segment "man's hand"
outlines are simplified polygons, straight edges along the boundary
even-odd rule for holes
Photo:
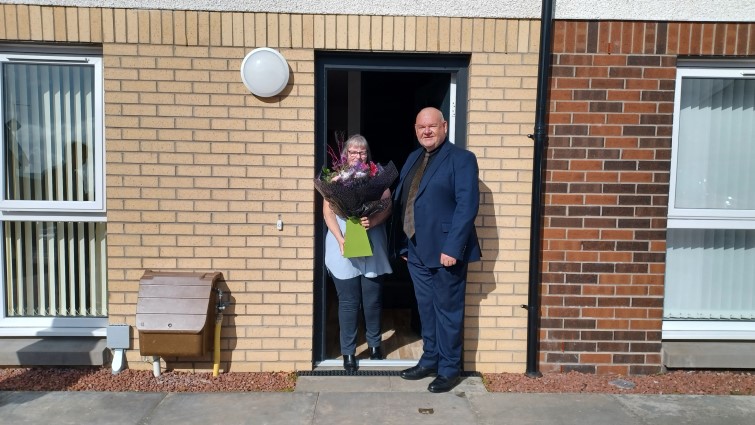
[[[450,267],[455,265],[457,261],[456,259],[443,253],[441,253],[440,258],[440,263],[445,267]]]
[[[370,218],[371,217],[361,217],[360,222],[361,224],[365,229],[369,230],[371,225]]]

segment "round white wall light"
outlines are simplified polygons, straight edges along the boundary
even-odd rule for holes
[[[289,77],[289,70],[288,65],[284,57],[277,51],[270,48],[264,47],[255,49],[246,55],[241,65],[241,74],[242,80],[246,87],[255,95],[261,97],[269,97],[277,95],[286,87]]]

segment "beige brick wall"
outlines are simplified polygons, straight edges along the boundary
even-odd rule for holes
[[[311,369],[314,235],[313,175],[314,165],[314,49],[471,53],[469,91],[468,148],[479,157],[482,199],[478,221],[484,260],[471,266],[468,278],[464,368],[484,372],[523,372],[526,352],[526,311],[518,307],[527,302],[528,248],[532,143],[524,135],[533,131],[539,22],[474,18],[349,16],[46,7],[0,4],[0,41],[46,41],[102,44],[105,62],[108,217],[108,280],[112,323],[135,324],[136,291],[144,269],[221,270],[234,299],[223,326],[222,361],[234,371],[307,370]],[[272,102],[252,96],[240,81],[239,68],[245,53],[258,46],[277,48],[286,57],[294,75],[286,95]],[[178,368],[207,370],[212,367],[209,356],[201,362],[173,364]],[[148,368],[136,350],[128,350],[129,367]],[[281,233],[274,226],[281,211],[285,226]]]

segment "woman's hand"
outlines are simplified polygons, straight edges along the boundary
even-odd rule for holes
[[[360,219],[360,223],[364,228],[369,230],[370,228],[375,227],[385,222],[392,212],[392,203],[390,202],[385,210],[375,213],[368,217],[363,217]],[[386,189],[382,195],[381,200],[388,199],[390,200],[391,196],[390,190]]]
[[[323,216],[327,227],[329,231],[336,239],[339,245],[341,256],[344,252],[344,237],[341,231],[334,212],[332,210],[328,201],[324,199],[323,204]]]

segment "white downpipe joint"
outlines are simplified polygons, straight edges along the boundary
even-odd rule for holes
[[[155,377],[159,377],[161,373],[160,361],[160,357],[158,356],[154,356],[152,357],[153,363],[153,376]]]
[[[125,355],[125,349],[113,349],[113,358],[111,367],[112,369],[112,374],[115,375],[117,374],[125,368],[125,361],[124,363]]]

